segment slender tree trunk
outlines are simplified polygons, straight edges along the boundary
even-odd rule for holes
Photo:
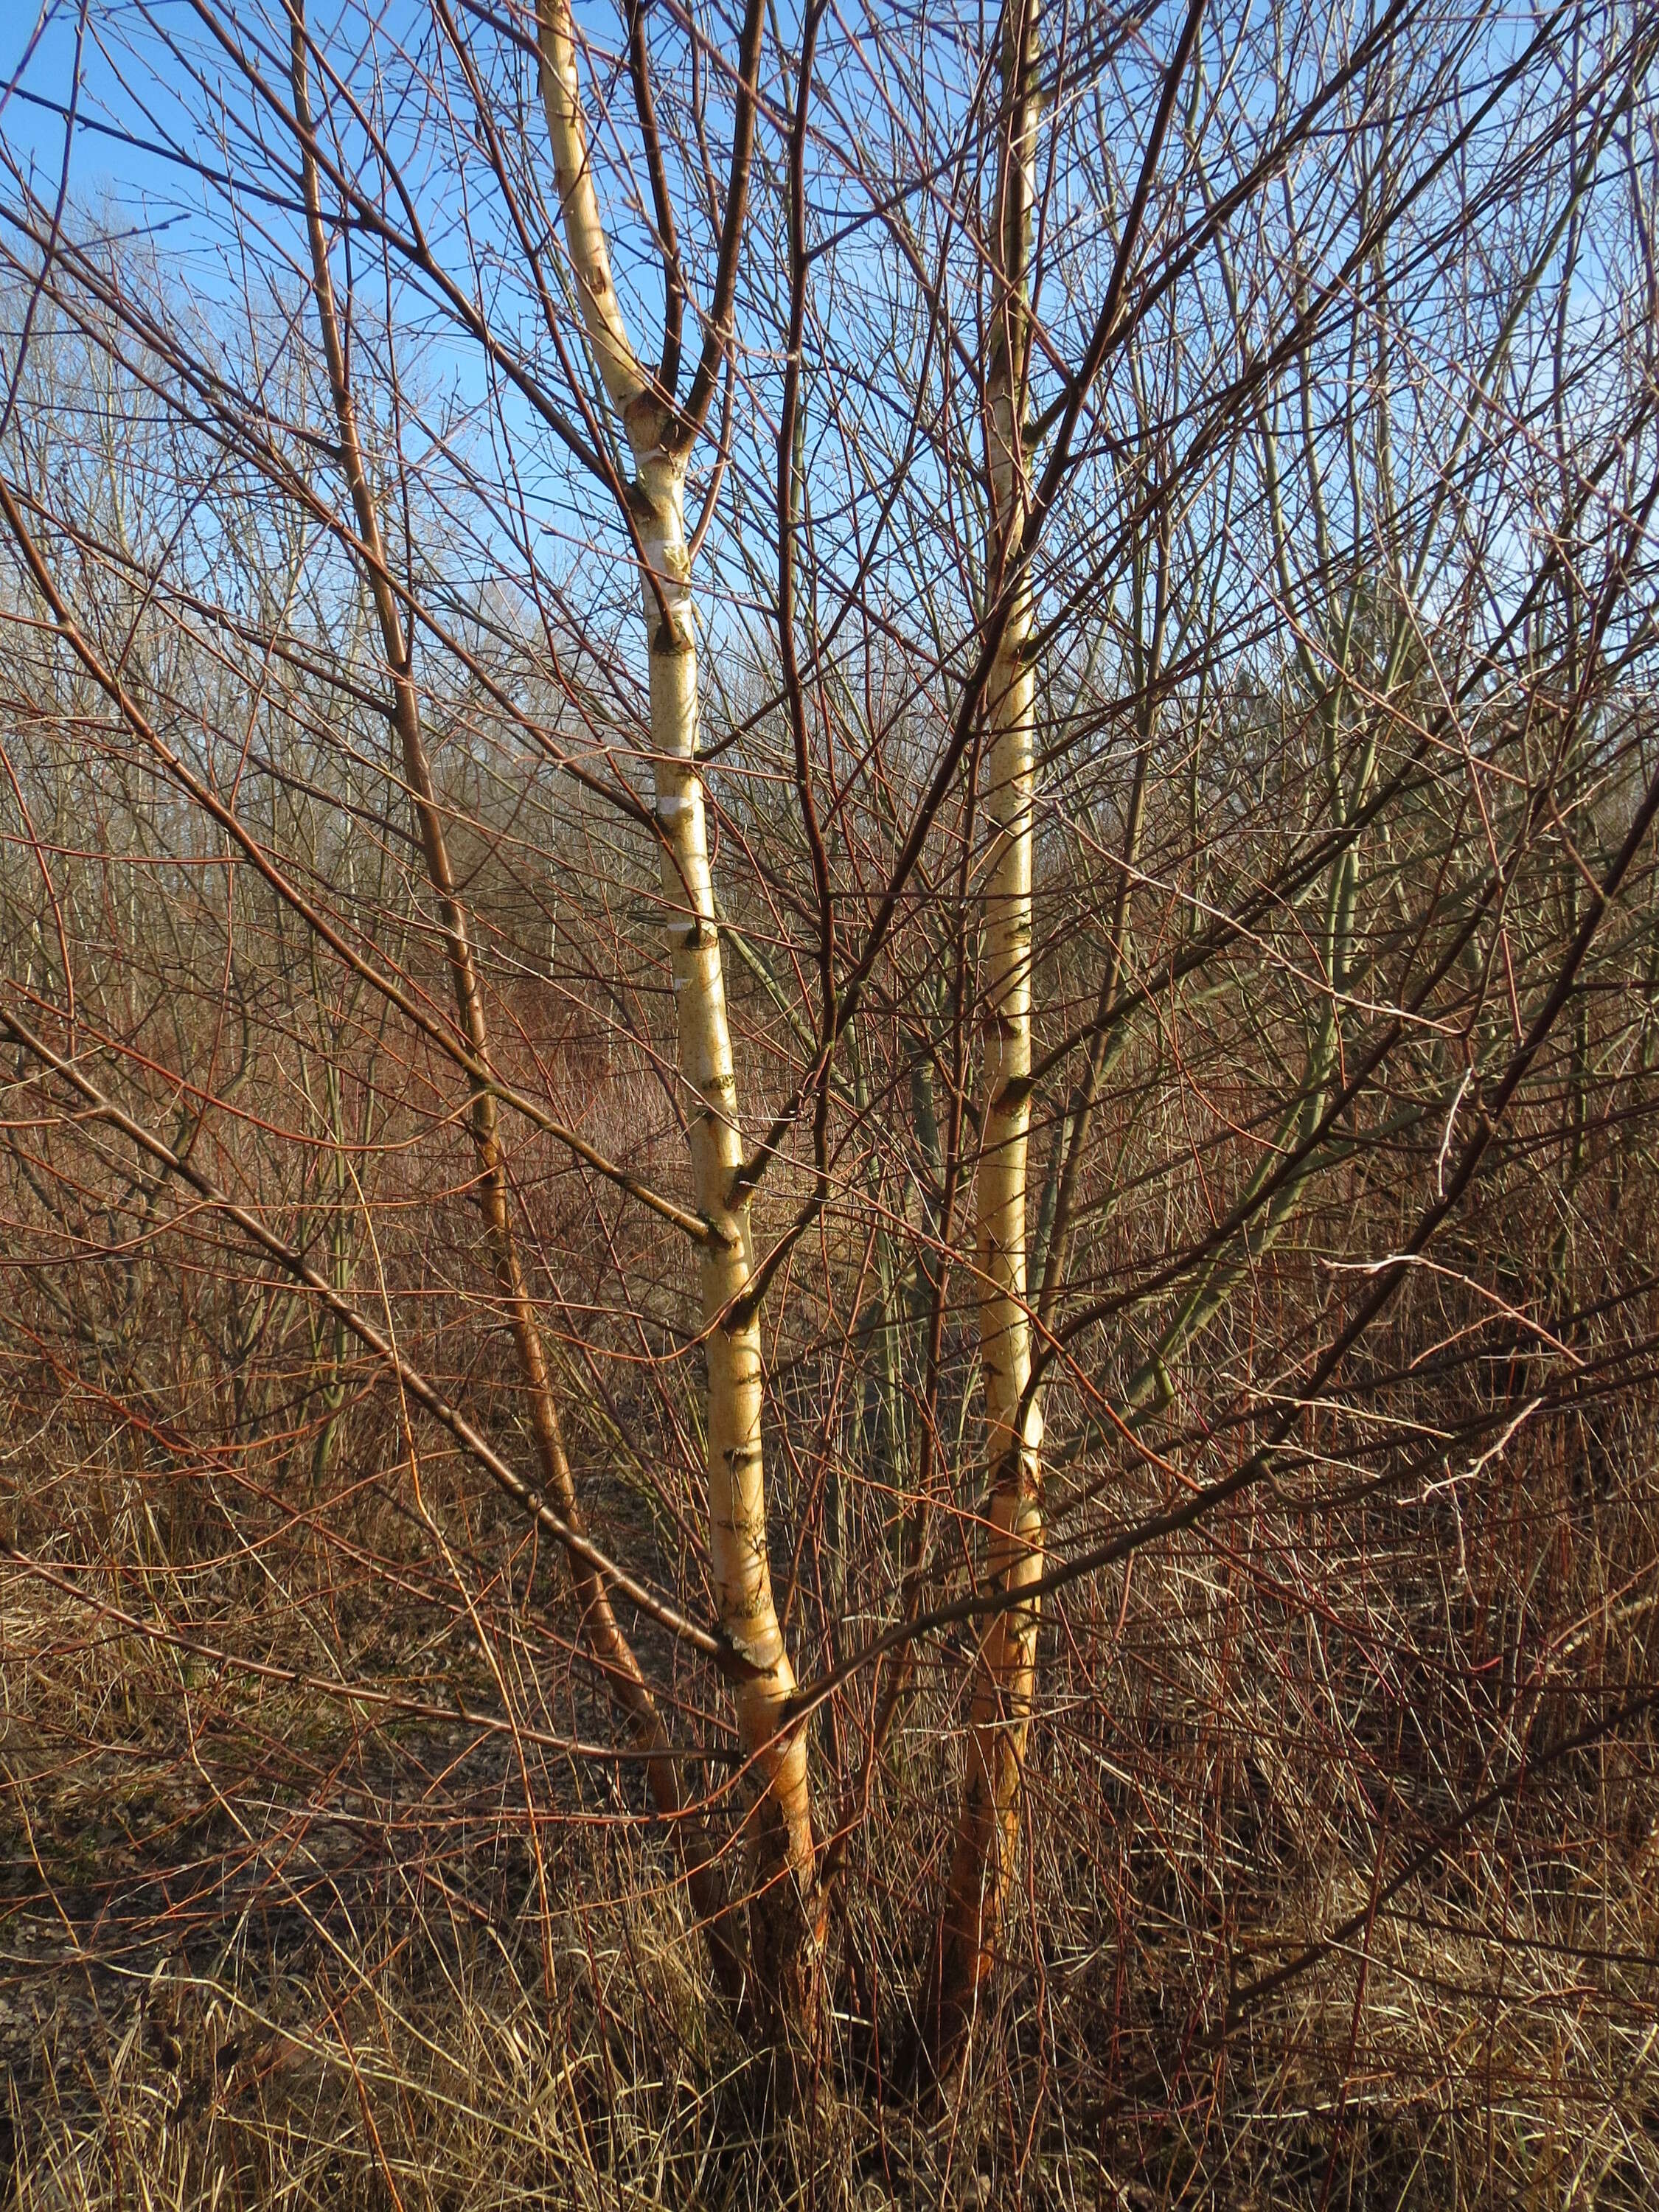
[[[295,8],[290,53],[296,118],[304,136],[302,173],[314,290],[341,452],[393,690],[393,720],[428,879],[438,899],[441,926],[459,1018],[476,1063],[490,1065],[489,1039],[480,980],[449,857],[442,814],[434,787],[402,612],[390,579],[384,539],[359,434],[331,279],[312,137],[304,17]],[[572,1554],[570,1563],[582,1640],[611,1692],[629,1716],[637,1744],[652,1753],[646,1770],[653,1804],[669,1820],[686,1866],[693,1905],[707,1931],[717,1979],[735,1997],[742,1987],[742,1967],[732,1939],[729,1901],[705,1822],[687,1809],[681,1773],[671,1755],[660,1712],[599,1572]],[[514,1232],[511,1195],[495,1098],[475,1081],[468,1123],[478,1169],[477,1192],[522,1378],[540,1481],[564,1520],[580,1534],[583,1522],[542,1335]]]
[[[991,1488],[985,1566],[992,1587],[1015,1590],[1041,1575],[1043,1542],[1040,1411],[1027,1397],[1032,1354],[1027,1279],[1027,1164],[1030,1109],[1035,679],[1029,648],[1032,618],[1029,580],[1022,577],[988,691],[987,807],[991,848],[984,902],[984,1117],[976,1187],[979,1315]],[[986,1632],[976,1662],[963,1791],[925,2021],[936,2059],[947,2062],[960,2046],[992,1966],[1018,1844],[1023,1768],[1034,1692],[1039,1613],[1036,1601],[998,1613]],[[990,363],[987,442],[992,495],[988,592],[1004,584],[1008,551],[1018,540],[1030,491],[1025,441],[1029,319],[1028,267],[1031,238],[1036,124],[1037,0],[1010,0],[1003,22],[1004,126],[994,240],[999,295]]]
[[[751,1963],[763,2003],[777,2007],[781,2021],[805,2024],[811,2009],[816,1943],[811,1925],[815,1872],[805,1741],[801,1730],[782,1732],[786,1703],[796,1686],[770,1587],[762,1438],[763,1361],[758,1314],[732,1319],[749,1287],[750,1267],[747,1206],[732,1202],[743,1156],[721,954],[710,878],[703,785],[697,766],[697,665],[684,532],[684,464],[664,449],[635,456],[640,525],[647,563],[643,605],[650,641],[650,695],[657,820],[662,834],[662,888],[669,925],[680,1078],[696,1099],[688,1120],[696,1199],[712,1231],[702,1253],[701,1286],[708,1371],[708,1468],[711,1571],[721,1626],[749,1672],[736,1688],[740,1736],[757,1765],[759,1790],[752,1813]]]
[[[763,1363],[759,1316],[745,1300],[752,1268],[746,1202],[736,1194],[743,1154],[721,951],[710,876],[703,782],[697,765],[698,665],[684,523],[685,457],[696,426],[639,364],[611,282],[605,234],[592,185],[568,0],[538,0],[542,85],[566,238],[595,362],[628,439],[635,469],[628,501],[640,552],[643,612],[649,643],[649,688],[654,804],[677,1013],[678,1074],[693,1099],[688,1117],[696,1202],[708,1227],[701,1259],[701,1300],[708,1371],[707,1464],[711,1574],[720,1626],[735,1655],[737,1720],[757,1785],[749,1819],[751,1891],[750,1964],[760,2012],[775,2039],[794,2045],[817,2033],[821,1923],[805,1732],[784,1726],[795,1682],[770,1586],[762,1438]]]

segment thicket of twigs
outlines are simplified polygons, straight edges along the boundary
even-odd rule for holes
[[[1659,2194],[1659,732],[1655,726],[1656,34],[1644,12],[142,6],[47,22],[0,109],[0,2052],[19,2204],[1625,2205]],[[616,399],[539,71],[576,52],[597,200],[654,405],[685,423],[711,908],[663,801],[646,635],[679,619],[623,483],[657,465]],[[724,1346],[751,1310],[763,1369],[763,1554],[798,1686],[758,1728],[711,1530]],[[1044,1581],[1034,1688],[996,1673],[1020,1564],[994,1550],[1008,1474],[987,1441],[988,1298],[1014,1282]],[[940,1900],[972,1838],[971,1744],[1017,1743],[1012,1850],[987,1857],[984,1978],[951,2025]],[[718,945],[747,1210],[741,1254],[712,1238],[687,961]],[[1006,635],[1029,592],[1035,804],[1022,826],[991,774]],[[1023,1019],[994,970],[1023,909],[994,872],[1023,836],[1030,852],[1030,1075],[998,1091]],[[982,1230],[987,1158],[1029,1104],[1017,1276]],[[778,1743],[805,1744],[811,1878],[769,1854]],[[586,1532],[572,1555],[545,1424],[555,1418]],[[137,182],[99,198],[80,173],[112,144]]]

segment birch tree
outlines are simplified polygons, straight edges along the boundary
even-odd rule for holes
[[[1641,1766],[1652,1515],[1641,1394],[1650,1360],[1656,428],[1653,28],[1629,8],[1205,10],[1109,16],[1009,0],[995,13],[428,5],[383,11],[194,4],[86,17],[53,127],[139,163],[151,246],[45,161],[8,113],[0,508],[4,534],[6,1183],[21,1439],[75,1411],[86,1461],[139,1484],[199,1479],[210,1573],[270,1574],[293,1645],[244,1650],[131,1506],[18,1505],[4,1538],[15,1572],[228,1680],[289,1689],[507,1761],[550,1994],[559,1904],[546,1838],[631,1838],[617,1956],[665,1894],[693,1934],[719,2015],[804,2111],[1000,2076],[1008,2113],[1115,2112],[1225,2057],[1475,1836],[1520,1835],[1534,1767],[1614,1740]],[[1329,2034],[1334,2131],[1382,2023],[1367,1954]],[[352,1648],[333,1577],[407,1638]]]

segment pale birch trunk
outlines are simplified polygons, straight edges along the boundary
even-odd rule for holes
[[[796,1686],[770,1585],[762,1437],[763,1364],[759,1316],[746,1299],[751,1265],[746,1204],[735,1196],[743,1153],[720,946],[710,874],[702,778],[697,765],[699,674],[684,516],[686,452],[695,431],[639,365],[616,296],[589,161],[568,0],[538,0],[542,80],[564,230],[593,356],[629,444],[634,471],[629,501],[640,549],[643,611],[649,642],[649,689],[654,796],[678,1025],[678,1070],[687,1092],[690,1161],[697,1206],[709,1227],[701,1258],[701,1301],[708,1371],[707,1444],[710,1567],[720,1626],[733,1650],[739,1735],[753,1765],[756,1795],[750,1814],[750,1965],[760,2006],[775,2030],[791,2035],[811,2027],[816,2015],[819,1928],[806,1745],[803,1730],[785,1728],[787,1701]]]
[[[1042,1574],[1043,1540],[1040,1410],[1028,1393],[1032,1357],[1027,1275],[1027,1163],[1030,1110],[1035,677],[1029,650],[1032,614],[1028,574],[1022,572],[987,693],[986,802],[990,841],[984,901],[984,1114],[976,1188],[979,1316],[991,1490],[986,1541],[986,1580],[995,1591],[1017,1590]],[[928,2028],[939,2057],[958,2046],[991,1966],[1018,1845],[1024,1761],[1033,1700],[1039,1609],[1036,1600],[997,1613],[986,1630],[976,1662],[963,1790],[930,1995]],[[1027,515],[1030,486],[1025,440],[1030,247],[1037,115],[1037,0],[1012,0],[1004,18],[1002,69],[1006,110],[994,239],[998,295],[990,362],[987,444],[992,497],[987,595],[1002,587]]]
[[[302,134],[302,177],[313,285],[341,453],[392,688],[392,716],[428,877],[434,894],[458,1015],[475,1064],[489,1067],[490,1046],[481,982],[449,856],[442,813],[433,784],[404,617],[390,579],[385,542],[358,429],[331,278],[313,155],[303,16],[295,10],[290,52],[296,118]],[[636,1743],[647,1753],[647,1779],[657,1811],[672,1822],[695,1908],[704,1924],[718,1980],[734,1996],[741,1987],[742,1968],[731,1937],[729,1901],[705,1823],[689,1807],[658,1706],[599,1572],[572,1553],[569,1559],[582,1642],[631,1722]],[[580,1534],[584,1525],[538,1320],[520,1258],[497,1102],[481,1081],[473,1081],[468,1124],[478,1170],[477,1194],[520,1367],[540,1481],[565,1522]]]

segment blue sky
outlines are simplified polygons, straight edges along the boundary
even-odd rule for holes
[[[144,11],[119,0],[105,0],[85,27],[69,183],[73,219],[82,236],[94,225],[152,239],[163,271],[232,321],[247,280],[222,193],[188,166],[148,147],[171,136],[191,155],[210,154],[208,95],[191,87],[156,32],[159,25],[210,61],[205,82],[213,84],[212,48],[197,15],[179,0],[161,0]],[[482,356],[404,276],[394,280],[392,313],[405,369],[414,365],[430,419],[411,431],[417,447],[435,432],[441,414],[465,417],[476,439],[499,433],[511,444],[524,495],[545,530],[601,542],[608,554],[623,554],[621,534],[600,518],[587,487],[575,504],[562,450],[517,396],[501,397],[492,423]],[[0,141],[48,206],[57,198],[81,23],[80,0],[61,0],[37,18],[25,3],[0,28],[0,77],[13,86],[0,112]],[[848,73],[846,97],[867,107],[842,114],[838,128],[851,140],[860,123],[870,130],[872,160],[880,162],[884,97],[901,125],[930,124],[947,140],[960,124],[971,68],[994,19],[964,6],[958,16],[944,9],[927,23],[926,79],[895,75],[878,88]],[[455,143],[395,122],[391,141],[407,165],[423,214],[441,224],[467,186],[466,155],[453,160]],[[776,356],[766,355],[768,318],[752,313],[740,324],[739,340],[762,348],[744,365],[754,380],[745,455],[762,511],[768,489],[765,408],[775,401]],[[623,214],[617,235],[631,239],[635,258],[619,252],[617,272],[626,295],[639,271],[630,319],[641,350],[655,349],[661,286],[640,223]],[[896,259],[877,226],[842,249],[836,282],[869,287],[854,311],[864,314],[884,283],[902,286]],[[809,378],[813,440],[807,468],[817,506],[827,513],[846,462]],[[501,293],[492,310],[529,345],[545,346],[515,255],[502,253]],[[1537,21],[1529,10],[1494,11],[1482,36],[1480,67],[1500,65]],[[291,210],[252,202],[268,229],[267,264],[278,277],[284,252],[297,264],[300,242]],[[1109,149],[1121,171],[1132,171],[1143,114],[1136,111],[1133,72],[1111,111],[1124,140]],[[394,0],[373,18],[383,36],[407,28],[412,40],[430,34],[430,13],[416,0]],[[483,189],[467,204],[485,253],[507,242],[499,200]],[[937,550],[902,526],[892,532],[895,563],[916,561],[927,574],[942,573]],[[881,447],[883,396],[875,390],[855,403],[878,468],[890,465]],[[828,327],[826,351],[841,367],[860,368],[857,330],[843,319]],[[824,228],[832,193],[855,204],[863,188],[826,169],[813,179]],[[589,581],[554,535],[537,544],[550,568]],[[1207,33],[1224,44],[1243,20],[1238,7],[1218,5]],[[1600,277],[1590,248],[1576,283],[1578,295],[1592,307]],[[335,20],[339,0],[313,0],[313,26],[325,38]],[[1170,27],[1161,16],[1147,35],[1146,68],[1154,67]],[[598,39],[615,41],[615,10],[597,7],[591,20]],[[258,187],[259,161],[232,155],[240,185]],[[724,574],[729,608],[742,594],[746,579],[729,561]],[[481,501],[475,510],[481,560],[486,561],[489,508]],[[915,486],[920,513],[933,495],[921,479],[930,464],[924,451]],[[226,107],[246,125],[250,107],[239,85]],[[495,33],[473,24],[480,51],[501,52]],[[839,539],[822,548],[827,568],[849,557]],[[689,206],[695,179],[676,177],[677,198]],[[343,52],[361,39],[363,17],[353,15]],[[267,11],[250,7],[243,18],[251,36]],[[1101,252],[1105,226],[1079,251]],[[718,526],[708,548],[717,564],[724,553]],[[539,118],[527,118],[532,142],[539,143]],[[1074,326],[1061,334],[1067,351],[1077,343]],[[728,505],[743,489],[734,479],[727,484]],[[847,293],[827,311],[843,317]],[[763,279],[767,256],[763,247],[755,258]],[[686,222],[688,245],[696,244],[696,224]],[[1249,113],[1248,82],[1238,95]]]

